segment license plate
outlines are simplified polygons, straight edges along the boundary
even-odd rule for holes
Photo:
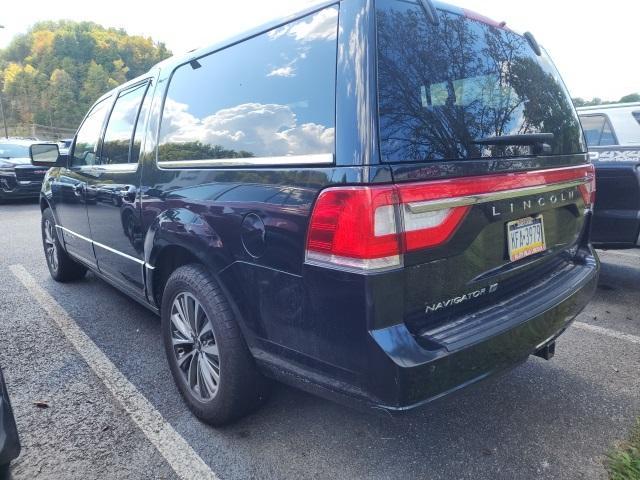
[[[544,225],[542,215],[534,217],[530,217],[510,222],[507,225],[507,238],[510,260],[516,261],[526,257],[546,250],[544,230]]]

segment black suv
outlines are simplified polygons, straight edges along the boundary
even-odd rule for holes
[[[46,168],[31,166],[29,158],[29,148],[35,141],[8,138],[6,139],[0,139],[0,202],[7,200],[29,198],[36,199],[38,198],[42,187],[42,183],[46,173]]]
[[[51,274],[58,281],[77,280],[89,269],[160,315],[168,362],[177,383],[191,409],[205,421],[218,425],[243,415],[260,400],[268,378],[277,379],[330,398],[390,411],[411,409],[521,363],[533,354],[551,358],[556,340],[594,293],[599,266],[589,240],[594,174],[572,102],[552,62],[530,34],[522,35],[475,13],[442,4],[393,0],[347,0],[327,3],[244,36],[161,63],[150,72],[104,95],[90,110],[77,133],[69,156],[59,156],[55,144],[32,147],[34,163],[51,165],[41,196],[43,242]]]

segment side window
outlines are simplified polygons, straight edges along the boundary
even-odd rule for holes
[[[618,143],[617,142],[610,123],[607,117],[601,114],[597,114],[595,115],[585,115],[580,117],[582,126],[588,146],[615,145]]]
[[[190,62],[177,68],[172,76],[165,100],[160,131],[158,155],[159,161],[176,161],[249,158],[255,157],[257,164],[263,157],[266,164],[278,163],[279,157],[334,153],[335,87],[338,7],[329,7],[321,11],[233,46]]]
[[[100,136],[102,127],[108,106],[110,105],[108,97],[95,105],[89,113],[77,134],[72,159],[72,166],[77,166],[94,165],[96,162],[96,150]]]
[[[101,152],[100,161],[101,164],[124,164],[129,163],[129,153],[135,126],[138,118],[140,107],[148,85],[149,84],[145,83],[120,93],[112,110],[107,126]]]

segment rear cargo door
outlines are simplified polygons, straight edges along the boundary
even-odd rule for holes
[[[407,325],[418,331],[478,310],[482,305],[525,292],[532,284],[562,269],[570,259],[585,228],[585,212],[590,205],[593,175],[578,118],[562,80],[544,50],[538,56],[526,38],[495,22],[468,11],[437,9],[438,22],[431,22],[418,2],[395,0],[378,0],[376,7],[380,145],[382,161],[390,164],[398,191],[404,233],[405,307]]]

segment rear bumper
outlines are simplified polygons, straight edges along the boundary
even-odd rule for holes
[[[384,380],[395,389],[395,399],[375,405],[385,410],[396,411],[408,410],[429,402],[519,364],[544,346],[555,340],[564,331],[590,300],[596,288],[599,268],[599,261],[592,250],[583,260],[552,280],[531,289],[506,305],[498,305],[479,313],[475,317],[458,321],[455,327],[444,329],[425,339],[412,335],[403,324],[372,332],[372,338],[393,364],[392,375]]]
[[[579,250],[580,258],[551,278],[546,278],[516,298],[509,299],[475,314],[473,318],[457,319],[455,328],[441,330],[429,338],[422,338],[409,331],[404,323],[367,331],[362,329],[372,297],[356,294],[368,289],[350,289],[351,283],[341,275],[317,271],[322,286],[333,280],[332,296],[320,297],[316,283],[314,299],[321,312],[311,317],[297,317],[297,322],[288,322],[280,308],[274,321],[295,326],[307,323],[314,329],[296,349],[284,347],[291,336],[278,342],[262,341],[250,346],[264,374],[310,392],[350,406],[392,412],[402,412],[425,404],[519,364],[560,335],[590,300],[596,288],[600,262],[591,247],[584,246]],[[315,283],[310,274],[306,286],[313,287]],[[302,351],[303,347],[311,350],[311,354]],[[270,310],[263,305],[263,315]]]

